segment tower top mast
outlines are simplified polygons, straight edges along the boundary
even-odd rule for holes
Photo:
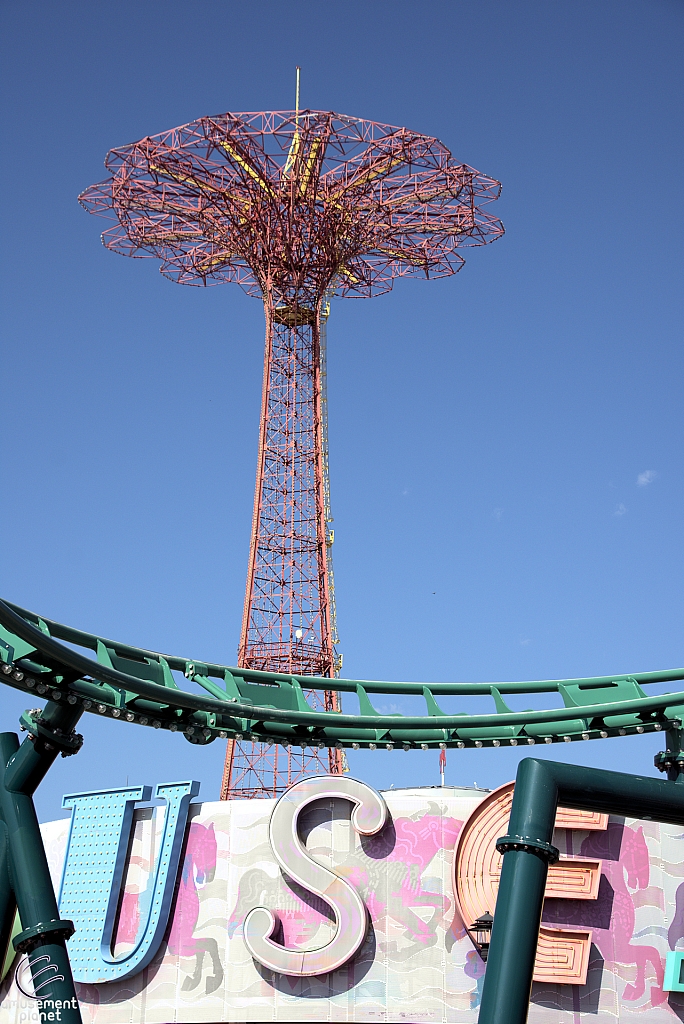
[[[296,126],[299,127],[300,92],[300,74],[301,70],[300,66],[296,66]]]

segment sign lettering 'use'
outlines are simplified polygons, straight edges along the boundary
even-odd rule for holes
[[[73,808],[60,895],[60,914],[74,920],[77,929],[69,948],[76,981],[93,984],[120,981],[141,971],[157,955],[169,925],[191,800],[200,790],[197,782],[157,785],[154,797],[165,800],[165,808],[156,815],[148,879],[136,898],[136,913],[126,915],[126,928],[122,930],[127,894],[123,892],[136,803],[150,799],[148,786],[65,796],[63,806]],[[302,978],[329,974],[350,962],[365,941],[370,915],[361,894],[349,880],[315,859],[302,837],[302,813],[317,801],[342,800],[352,804],[351,827],[358,836],[377,836],[390,821],[385,799],[368,785],[348,777],[322,776],[298,782],[275,803],[268,824],[268,848],[287,881],[327,905],[333,928],[332,937],[318,945],[289,939],[275,908],[262,905],[264,888],[256,888],[243,906],[242,935],[249,954],[261,966],[278,974]],[[495,847],[496,839],[506,831],[513,794],[512,783],[485,796],[458,827],[452,874],[453,893],[461,918],[467,923],[495,909],[502,860]],[[546,897],[597,901],[602,860],[572,854],[571,830],[605,833],[608,816],[558,808],[556,827],[565,830],[567,855],[549,870]],[[553,927],[543,924],[540,933],[534,980],[564,985],[585,985],[592,935],[588,927]],[[174,931],[172,945],[182,951],[211,945],[208,941],[179,939]],[[418,938],[427,927],[411,910],[406,912]],[[404,886],[395,898],[421,902],[411,886]],[[114,956],[114,950],[125,931],[128,948]],[[188,920],[198,912],[194,904],[182,907]],[[364,891],[375,907],[376,895]],[[215,978],[224,976],[219,964]],[[234,925],[226,921],[228,933]]]

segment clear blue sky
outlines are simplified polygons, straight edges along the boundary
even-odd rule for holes
[[[295,64],[302,65],[302,103],[435,134],[462,160],[504,182],[496,210],[508,229],[501,242],[467,253],[466,268],[450,280],[400,282],[383,298],[336,302],[329,323],[329,402],[337,599],[345,675],[358,678],[498,680],[589,675],[673,667],[684,663],[682,563],[682,161],[684,5],[678,0],[521,0],[517,2],[220,2],[2,3],[2,272],[0,576],[2,596],[60,621],[140,646],[233,664],[241,617],[255,471],[263,338],[262,308],[233,285],[204,290],[170,284],[152,261],[127,259],[105,251],[99,241],[100,224],[76,204],[80,190],[103,177],[107,150],[209,113],[292,107]],[[57,816],[62,792],[196,777],[208,799],[217,797],[224,744],[197,749],[178,737],[86,718],[84,752],[55,766],[38,799],[42,819]],[[378,786],[437,783],[437,754],[351,754],[351,772]],[[554,746],[550,755],[650,774],[659,737]],[[491,786],[513,778],[518,754],[502,751],[449,752],[447,782]],[[28,699],[1,688],[2,729],[13,728]]]

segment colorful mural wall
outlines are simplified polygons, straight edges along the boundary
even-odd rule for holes
[[[328,903],[285,875],[275,859],[268,832],[273,800],[191,804],[168,927],[154,959],[134,975],[101,984],[79,984],[77,989],[85,1024],[188,1024],[227,1021],[477,1021],[484,966],[465,929],[455,898],[454,857],[464,825],[482,802],[481,813],[506,797],[465,789],[420,788],[383,793],[389,813],[386,825],[374,835],[362,835],[351,825],[352,804],[339,798],[315,802],[300,813],[299,834],[312,858],[352,885],[364,901],[370,922],[365,941],[352,960],[331,974],[300,978],[275,973],[257,964],[243,941],[244,918],[256,907],[269,907],[282,924],[277,939],[286,948],[314,949],[330,942],[336,929]],[[611,817],[597,824],[569,817],[553,841],[589,887],[574,898],[548,896],[545,906],[544,927],[589,936],[585,984],[534,983],[530,1024],[576,1024],[587,1019],[602,1024],[632,1021],[647,1024],[684,1020],[684,995],[662,991],[666,953],[684,945],[684,838],[675,827]],[[150,912],[151,886],[163,830],[163,808],[136,809],[113,933],[115,958],[134,949]],[[20,966],[9,973],[0,992],[0,1024],[22,1024],[39,1018],[34,1005],[17,986],[28,987]],[[70,821],[65,819],[42,826],[54,881],[59,891]],[[462,840],[464,878],[476,858]],[[496,866],[490,857],[484,874],[496,876]],[[468,906],[461,884],[460,905]]]

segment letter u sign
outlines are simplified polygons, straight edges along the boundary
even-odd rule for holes
[[[183,782],[174,784],[159,784],[155,790],[155,798],[162,798],[166,803],[160,844],[151,879],[151,897],[146,919],[141,922],[134,948],[115,960],[112,954],[112,942],[136,802],[150,799],[150,787],[136,787],[70,795],[63,798],[63,807],[73,809],[59,901],[60,912],[74,922],[76,931],[69,945],[69,954],[74,978],[77,982],[94,984],[117,980],[136,973],[149,964],[157,952],[168,922],[191,798],[199,793],[199,782]]]

